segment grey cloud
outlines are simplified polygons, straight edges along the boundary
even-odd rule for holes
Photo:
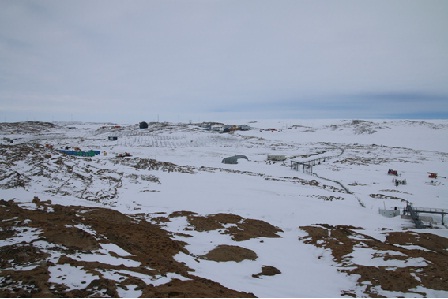
[[[60,99],[60,108],[69,109],[68,99],[76,98],[79,103],[104,102],[111,114],[121,112],[123,103],[144,110],[156,110],[168,114],[195,115],[233,109],[234,114],[250,110],[249,106],[264,107],[287,114],[290,108],[308,107],[313,112],[320,110],[322,115],[337,115],[341,112],[366,110],[366,114],[372,113],[368,99],[379,101],[388,99],[418,102],[428,100],[427,95],[436,94],[443,98],[448,92],[448,33],[448,3],[441,1],[249,1],[174,1],[61,1],[46,0],[42,1],[0,1],[0,88],[0,110],[5,111],[6,94],[20,106],[25,107],[23,95],[31,95],[40,106],[54,107],[50,99]],[[432,99],[434,105],[443,105],[443,100]],[[417,89],[421,94],[421,99],[414,94]],[[104,113],[98,104],[97,114]]]

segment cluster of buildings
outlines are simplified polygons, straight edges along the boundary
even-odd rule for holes
[[[199,125],[199,126],[207,130],[223,133],[228,132],[230,133],[239,130],[243,131],[247,131],[251,129],[249,125],[226,125],[221,123],[213,122],[204,122]]]

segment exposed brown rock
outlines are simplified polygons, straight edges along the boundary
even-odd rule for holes
[[[262,270],[261,272],[257,274],[253,274],[252,277],[257,278],[258,278],[261,276],[273,276],[279,274],[281,274],[281,271],[275,267],[273,266],[262,266]]]
[[[258,258],[257,254],[253,251],[249,249],[231,245],[218,245],[217,247],[207,253],[206,255],[200,256],[201,258],[218,262],[230,262],[228,261],[240,262],[246,259],[253,260]]]
[[[0,247],[1,274],[0,279],[0,297],[119,297],[118,289],[125,289],[130,285],[136,285],[143,297],[254,297],[253,294],[231,290],[215,282],[189,274],[194,270],[175,260],[174,256],[180,252],[189,253],[184,247],[185,243],[171,239],[171,234],[158,226],[147,221],[142,217],[131,217],[109,209],[45,204],[49,209],[29,210],[22,208],[12,201],[0,200],[0,218],[5,220],[0,222],[0,231],[4,232],[0,237],[4,240],[20,232],[28,232],[34,240],[21,244],[13,244]],[[68,277],[61,277],[62,283],[50,282],[50,266],[58,268],[58,265],[70,265],[95,276],[92,282],[82,281],[76,289],[70,290],[63,282]],[[107,264],[100,261],[83,261],[82,255],[93,253],[102,246],[101,244],[113,243],[130,254],[123,257],[111,251],[109,253],[112,257],[123,258],[133,262],[133,266]],[[157,286],[145,283],[138,275],[156,278],[171,274],[177,274],[183,280],[173,279],[167,283]],[[120,280],[113,280],[104,274],[109,272],[119,276]],[[48,244],[46,249],[40,249],[35,246],[36,242]],[[50,260],[50,256],[59,256],[58,260]],[[134,276],[125,271],[139,274]]]
[[[416,292],[414,287],[421,286],[431,289],[448,291],[448,251],[448,239],[433,234],[410,232],[386,232],[386,242],[381,241],[359,232],[360,228],[350,226],[321,224],[313,226],[304,226],[299,228],[307,232],[308,236],[300,239],[307,244],[312,244],[317,247],[330,249],[335,261],[340,265],[339,271],[354,275],[359,275],[358,284],[365,287],[364,293],[372,297],[377,297],[378,293],[375,287],[379,286],[382,290],[416,294],[420,296],[426,296],[425,292]],[[423,258],[426,262],[426,266],[389,267],[381,266],[366,266],[353,263],[351,254],[355,246],[377,250],[377,252],[372,258],[383,258],[383,260],[398,260],[405,261],[411,258]],[[427,250],[415,248],[407,249],[405,245],[418,245]],[[343,294],[357,296],[351,290],[345,290]],[[389,251],[394,251],[398,254],[390,254]]]

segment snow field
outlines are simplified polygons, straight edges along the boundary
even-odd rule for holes
[[[259,238],[238,242],[218,231],[198,232],[189,230],[185,217],[171,218],[164,228],[173,233],[175,239],[186,242],[191,255],[180,253],[175,258],[195,270],[192,274],[216,281],[229,288],[253,293],[261,297],[339,297],[342,290],[354,290],[358,296],[363,296],[362,287],[356,285],[356,277],[339,272],[330,251],[303,243],[299,238],[307,234],[298,227],[317,224],[348,225],[364,228],[358,232],[381,240],[385,239],[385,232],[398,231],[412,227],[412,221],[397,217],[388,219],[378,214],[378,208],[405,207],[401,199],[410,201],[416,206],[448,209],[448,185],[446,179],[438,179],[436,184],[431,184],[426,172],[437,172],[445,177],[448,160],[446,132],[448,125],[446,121],[432,122],[436,129],[425,123],[398,121],[376,121],[372,124],[354,124],[350,121],[328,121],[278,120],[252,123],[253,130],[232,135],[193,130],[194,126],[186,126],[179,132],[172,130],[145,134],[125,126],[117,141],[107,141],[107,137],[116,132],[100,131],[97,124],[76,125],[78,130],[59,130],[38,139],[54,144],[98,148],[108,153],[91,159],[75,158],[71,161],[74,171],[92,180],[87,185],[84,179],[69,178],[54,167],[50,178],[34,177],[35,183],[27,189],[2,189],[2,198],[23,201],[23,206],[36,207],[29,202],[36,194],[55,203],[67,205],[106,206],[128,214],[143,213],[149,215],[160,213],[166,216],[175,211],[190,211],[203,215],[222,213],[238,214],[242,217],[263,220],[283,230],[279,238]],[[313,167],[316,177],[291,169],[289,159],[284,163],[267,164],[265,160],[269,153],[289,156],[314,155],[325,150],[324,157],[340,154],[340,148],[345,149],[343,154]],[[194,174],[132,168],[113,161],[115,154],[128,152],[137,158],[149,158],[192,167]],[[197,258],[221,244],[237,245],[255,251],[259,258],[240,262],[217,262]],[[354,248],[352,261],[360,265],[397,267],[414,266],[423,267],[427,262],[421,258],[385,261],[370,248]],[[89,284],[95,277],[79,268],[66,265],[50,270],[53,281],[75,288]],[[85,260],[96,260],[111,264],[138,266],[126,258],[127,252],[110,244],[102,244],[102,248],[94,253],[71,258]],[[259,273],[264,265],[274,266],[281,271],[280,275],[253,278],[252,274]],[[250,161],[240,159],[237,165],[223,165],[220,160],[236,154],[247,155]],[[171,278],[186,279],[172,274],[165,278],[140,277],[145,283],[158,284],[169,282]],[[390,168],[398,170],[400,180],[406,179],[407,184],[395,186],[386,171]],[[20,234],[14,241],[32,242],[37,232],[29,231]],[[140,292],[131,285],[127,290],[119,289],[120,296],[139,296]],[[389,292],[376,287],[382,296],[417,296],[413,293]],[[139,273],[110,273],[103,271],[110,279],[118,280],[126,275],[138,277]],[[446,296],[447,292],[416,288],[434,297]],[[34,171],[32,166],[20,161],[14,168],[26,172]],[[160,184],[142,179],[142,175],[159,177]],[[428,230],[448,238],[448,229]],[[108,199],[118,181],[121,184],[114,199]],[[65,182],[56,194],[48,193],[49,189],[60,187],[60,181]],[[97,202],[88,201],[102,194],[107,197]],[[24,142],[34,140],[32,136],[20,136]],[[281,130],[276,132],[260,131],[260,129],[275,128]],[[318,187],[300,182],[317,181]],[[380,197],[372,198],[371,194],[394,197],[398,199]],[[338,182],[354,194],[343,192]],[[433,220],[440,223],[441,218],[434,214]],[[183,237],[175,233],[189,234],[194,237]],[[0,244],[7,245],[11,240],[6,239]],[[323,200],[331,196],[342,199]],[[94,176],[101,170],[101,178]],[[120,257],[112,256],[110,252],[117,253]]]

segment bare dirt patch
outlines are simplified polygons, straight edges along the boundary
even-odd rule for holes
[[[304,243],[331,250],[334,261],[340,265],[339,271],[352,275],[359,275],[358,285],[364,287],[363,293],[373,297],[380,296],[380,290],[408,293],[421,296],[426,296],[426,292],[418,292],[414,290],[418,285],[430,289],[448,291],[448,239],[430,233],[396,232],[385,233],[387,239],[383,242],[360,232],[361,229],[350,226],[339,225],[335,226],[325,224],[299,227],[309,235],[301,239]],[[409,259],[423,258],[424,262],[418,266],[367,266],[354,263],[351,253],[357,248],[371,248],[378,252],[371,258],[381,258],[385,261],[390,260],[404,261],[406,263]],[[351,290],[344,290],[343,295],[357,295]]]
[[[182,211],[180,212],[175,212],[175,216],[186,216],[188,222],[193,229],[200,232],[204,231],[221,230],[221,234],[229,234],[233,240],[238,241],[248,240],[252,238],[257,238],[261,237],[274,238],[281,237],[277,234],[283,232],[281,229],[261,220],[246,218],[242,218],[241,216],[233,214],[215,214],[203,216],[198,215],[192,212]],[[230,227],[229,224],[233,224]]]
[[[24,208],[11,201],[0,200],[0,218],[7,221],[0,222],[1,232],[7,232],[1,236],[4,244],[11,243],[0,247],[1,266],[0,281],[0,297],[119,297],[119,290],[135,286],[143,297],[253,297],[253,294],[231,290],[213,281],[190,274],[193,270],[175,260],[174,256],[180,252],[189,253],[185,248],[185,243],[171,239],[170,233],[145,220],[144,215],[140,217],[130,217],[113,210],[102,208],[91,208],[45,204],[45,208],[35,209]],[[63,275],[55,278],[51,271],[64,266],[75,268],[89,275],[93,275],[94,279],[81,281],[77,288],[71,288],[66,284],[70,279]],[[162,278],[167,281],[159,285],[147,282],[156,281]],[[103,258],[108,254],[110,260],[118,259],[119,262],[109,262]],[[105,252],[104,248],[111,247],[119,250]],[[84,257],[93,256],[99,257],[85,261]],[[165,278],[175,276],[171,279]]]

